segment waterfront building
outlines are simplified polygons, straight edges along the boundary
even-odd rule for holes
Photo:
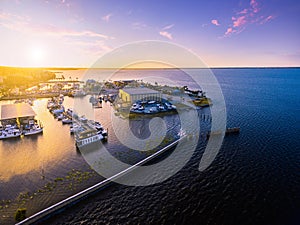
[[[30,105],[26,103],[20,103],[16,104],[10,104],[2,105],[1,108],[1,118],[0,118],[2,125],[9,124],[14,124],[18,121],[27,121],[34,118],[36,115],[36,114]]]
[[[131,103],[131,104],[139,100],[152,100],[157,101],[161,100],[162,97],[161,92],[147,88],[141,87],[139,88],[124,88],[119,90],[119,99],[123,100],[122,101],[122,102]]]

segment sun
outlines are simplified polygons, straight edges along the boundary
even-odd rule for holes
[[[43,66],[43,63],[45,63],[45,59],[46,53],[45,48],[43,46],[39,46],[38,45],[34,46],[31,46],[28,50],[30,65],[35,67],[42,66]]]

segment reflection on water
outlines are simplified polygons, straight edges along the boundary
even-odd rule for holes
[[[10,140],[0,140],[0,173],[1,175],[0,180],[3,186],[8,184],[10,180],[17,176],[27,176],[30,172],[39,173],[46,173],[50,168],[54,168],[58,166],[67,165],[70,160],[64,160],[69,158],[72,160],[76,156],[73,137],[69,135],[69,126],[63,126],[60,122],[56,121],[48,111],[46,107],[47,99],[35,100],[33,108],[37,114],[37,118],[44,124],[44,133],[34,136],[28,136]],[[66,98],[65,103],[66,106],[72,106],[72,99]],[[1,191],[1,197],[5,197],[5,192]],[[10,102],[1,102],[1,104],[6,104]],[[10,190],[13,192],[16,187]]]

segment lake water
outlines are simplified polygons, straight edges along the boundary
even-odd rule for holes
[[[183,169],[164,182],[144,187],[133,187],[122,185],[114,185],[90,199],[50,221],[54,223],[73,223],[83,221],[91,222],[96,221],[106,223],[137,223],[190,224],[194,221],[204,224],[295,224],[300,220],[297,213],[300,207],[300,116],[300,69],[283,69],[262,68],[258,69],[214,69],[213,72],[220,84],[226,102],[227,118],[227,127],[241,127],[240,135],[226,137],[216,158],[207,170],[199,172],[199,163],[207,143],[201,138],[192,158]],[[45,126],[44,134],[33,138],[22,138],[17,141],[0,141],[0,199],[14,199],[22,192],[34,192],[58,177],[65,177],[73,169],[84,171],[91,171],[90,167],[74,147],[74,138],[69,135],[69,127],[55,120],[46,108],[46,99],[34,101],[34,109]],[[157,78],[158,84],[186,85],[197,88],[196,84],[180,70],[125,70],[111,76],[111,71],[92,70],[86,75],[82,69],[72,71],[63,71],[65,77],[78,77],[84,80],[91,78],[101,81],[108,76],[112,79],[142,79],[150,82]],[[62,198],[79,189],[94,183],[103,178],[95,174],[75,190],[57,188],[33,199],[33,203],[27,203],[28,211],[32,213]],[[115,136],[109,118],[113,112],[108,102],[104,103],[102,108],[90,112],[109,130],[110,136],[106,147],[114,154],[124,148]],[[3,222],[12,221],[5,218],[11,206],[1,212]],[[65,107],[73,107],[73,99],[65,98]],[[167,118],[169,126],[176,125],[176,119]],[[79,100],[84,107],[89,97]]]

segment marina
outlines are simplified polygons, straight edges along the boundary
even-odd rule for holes
[[[64,148],[62,143],[69,144],[66,150],[74,152],[71,155],[75,154],[74,163],[78,160],[76,154],[81,151],[88,151],[101,143],[108,143],[115,142],[116,138],[112,132],[112,137],[108,138],[108,129],[114,130],[109,122],[103,119],[108,117],[113,107],[110,102],[103,99],[103,108],[94,108],[88,100],[90,96],[76,99],[83,103],[83,108],[88,107],[91,112],[97,112],[102,111],[101,116],[98,112],[94,119],[90,119],[91,115],[85,116],[74,111],[72,107],[74,103],[74,99],[60,94],[59,96],[48,99],[38,99],[33,101],[33,107],[26,103],[3,104],[1,108],[5,109],[6,107],[17,108],[22,104],[24,112],[20,114],[20,110],[11,110],[11,112],[18,111],[19,114],[11,115],[5,119],[5,110],[2,110],[4,120],[2,121],[5,123],[9,121],[12,124],[16,123],[21,129],[20,135],[24,137],[20,139],[21,143],[25,141],[25,137],[31,136],[34,134],[45,133],[41,136],[35,136],[36,138],[27,140],[32,142],[42,144],[44,147],[38,147],[39,151],[47,153],[47,145],[45,141],[48,140],[48,146],[55,146],[53,140],[55,140],[57,150]],[[38,166],[34,169],[41,177],[41,183],[44,183],[44,179],[49,180],[49,176],[48,172],[50,164],[44,164],[45,160],[38,159]],[[152,153],[137,155],[130,150],[120,149],[125,155],[123,157],[127,154],[126,159],[135,163],[135,164],[148,157],[154,154]],[[65,167],[73,170],[74,166],[67,165],[63,166],[57,161],[56,169]],[[95,184],[95,182],[102,179],[96,176],[91,178],[90,185]],[[56,198],[45,202],[48,207],[50,202],[54,204]],[[38,116],[43,122],[43,126],[39,121],[34,118]],[[112,150],[112,154],[118,153],[119,149]],[[65,142],[66,135],[70,137],[70,141]],[[36,212],[37,208],[33,211],[26,212],[28,216],[31,212]],[[79,191],[81,189],[74,189],[74,194]],[[150,100],[148,104],[156,104],[156,103]],[[57,155],[60,155],[67,151],[63,151]],[[166,141],[163,143],[167,144],[171,141]],[[82,168],[82,163],[77,165]],[[105,111],[105,117],[102,116]],[[48,195],[47,192],[42,195]],[[40,198],[33,195],[34,198]],[[51,180],[56,179],[54,176]],[[20,133],[16,132],[16,136]],[[66,123],[66,120],[71,121]],[[60,136],[61,141],[58,141]],[[6,144],[3,141],[2,145]],[[61,198],[56,200],[62,200]],[[10,124],[7,129],[11,126]],[[146,119],[150,120],[151,118]]]
[[[7,104],[1,106],[1,118],[0,120],[1,124],[0,135],[0,139],[7,139],[21,137],[22,135],[26,136],[39,134],[43,132],[43,126],[39,120],[38,122],[35,118],[36,114],[28,103],[17,103],[13,104]]]
[[[99,122],[87,119],[84,115],[79,116],[69,107],[66,111],[63,105],[64,100],[64,96],[60,94],[60,96],[55,98],[49,99],[47,103],[47,107],[49,111],[57,120],[62,122],[62,124],[70,124],[70,134],[75,134],[75,144],[77,148],[81,148],[92,144],[101,141],[107,141],[108,133]]]

